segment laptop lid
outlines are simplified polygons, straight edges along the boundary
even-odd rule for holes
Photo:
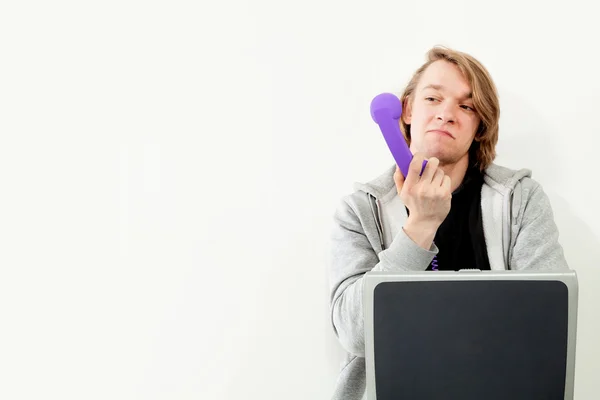
[[[490,271],[464,270],[458,272],[448,271],[430,272],[369,272],[364,277],[364,298],[365,348],[368,400],[429,399],[492,400],[573,399],[578,287],[575,271]]]

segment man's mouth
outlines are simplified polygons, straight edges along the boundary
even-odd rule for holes
[[[444,135],[446,135],[454,139],[454,136],[449,132],[445,130],[436,129],[428,131]]]

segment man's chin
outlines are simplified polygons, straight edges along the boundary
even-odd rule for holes
[[[424,154],[426,159],[429,159],[433,157],[437,158],[440,161],[440,165],[444,165],[451,164],[458,162],[461,158],[451,152],[446,146],[442,146],[437,143],[431,143],[421,147],[411,146],[410,150],[414,154],[418,152]]]
[[[457,157],[447,152],[435,150],[430,150],[422,152],[425,156],[427,160],[433,157],[438,158],[440,166],[450,165],[458,163],[462,157]]]
[[[443,151],[443,149],[432,148],[428,148],[423,151],[421,151],[425,156],[428,159],[434,157],[439,158],[440,162],[445,161],[449,158],[447,152]]]

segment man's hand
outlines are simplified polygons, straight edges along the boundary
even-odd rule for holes
[[[405,179],[397,166],[394,176],[397,191],[403,202],[409,210],[409,216],[403,228],[407,235],[420,246],[426,249],[430,248],[437,230],[450,211],[452,194],[450,177],[446,175],[439,166],[439,160],[434,157],[429,159],[422,176],[419,176],[425,156],[420,153],[416,153],[411,162],[408,175]]]

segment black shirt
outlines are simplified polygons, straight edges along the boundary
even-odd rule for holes
[[[484,236],[481,215],[481,190],[483,183],[483,175],[477,167],[469,167],[461,185],[453,192],[449,214],[437,230],[434,242],[440,251],[426,270],[450,270],[456,271],[460,269],[475,268],[482,270],[490,270],[489,261]]]

